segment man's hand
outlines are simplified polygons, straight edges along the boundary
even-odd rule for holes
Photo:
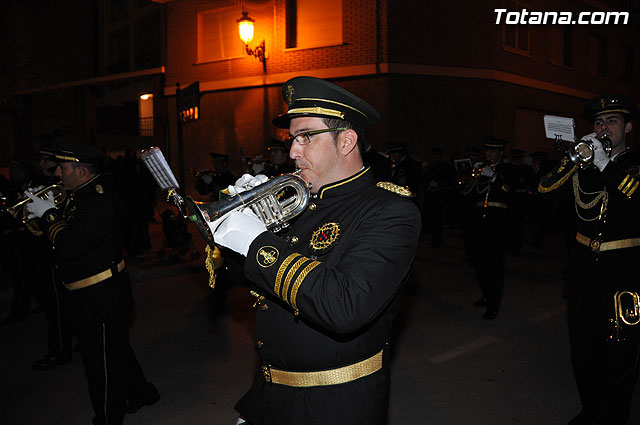
[[[214,236],[214,242],[218,245],[228,248],[246,257],[251,244],[256,237],[267,230],[263,222],[248,208],[241,211],[232,211],[209,225]]]
[[[602,145],[601,141],[596,138],[596,133],[591,133],[581,138],[581,141],[590,141],[593,147],[593,162],[596,167],[602,172],[606,166],[611,160],[604,149]]]
[[[253,176],[250,174],[245,174],[237,180],[234,186],[230,185],[228,188],[229,195],[234,196],[239,193],[252,189],[255,187],[268,181],[268,177],[264,175],[260,174]]]
[[[52,191],[49,191],[45,199],[42,199],[31,193],[27,190],[23,193],[32,201],[26,204],[25,203],[25,207],[30,214],[28,217],[30,219],[36,217],[42,217],[47,210],[54,208],[56,208],[54,200],[54,195]]]

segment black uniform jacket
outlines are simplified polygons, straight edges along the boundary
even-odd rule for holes
[[[485,211],[500,211],[505,212],[514,195],[520,187],[518,180],[518,168],[513,164],[499,162],[493,167],[495,174],[491,177],[481,175],[477,177],[471,187],[466,194],[472,202],[475,207],[484,208],[490,208]],[[481,169],[484,164],[476,164],[474,167]]]
[[[607,165],[601,173],[595,168],[580,169],[565,156],[552,171],[543,178],[538,187],[539,192],[559,196],[579,197],[581,204],[575,205],[577,232],[587,238],[607,242],[640,237],[640,153],[636,150],[627,150],[619,155]],[[568,275],[571,281],[586,288],[592,287],[607,290],[636,289],[640,288],[640,282],[637,278],[637,262],[640,257],[640,246],[603,251],[576,242],[570,255]],[[606,201],[603,207],[603,198],[596,200],[602,193],[606,193]]]
[[[111,186],[100,174],[72,191],[68,192],[62,211],[53,209],[46,212],[40,220],[41,227],[48,235],[54,246],[56,273],[56,281],[63,284],[75,282],[110,269],[114,270],[114,277],[105,280],[88,287],[69,292],[69,314],[73,321],[104,320],[131,309],[133,304],[129,280],[126,271],[118,273],[114,267],[122,260],[123,244],[123,235],[121,201]]]
[[[384,348],[390,338],[393,320],[397,313],[398,294],[409,273],[419,238],[420,216],[414,203],[390,190],[377,187],[370,168],[366,168],[349,178],[323,187],[312,198],[306,211],[291,224],[285,236],[264,232],[251,243],[245,264],[245,273],[255,291],[265,295],[264,307],[258,308],[255,326],[255,344],[263,363],[271,367],[291,371],[314,371],[332,369],[352,364],[372,356]],[[376,415],[386,415],[388,396],[387,370],[348,383],[322,387],[300,388],[268,383],[260,376],[236,408],[254,424],[377,423]]]

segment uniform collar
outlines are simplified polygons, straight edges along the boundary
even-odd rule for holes
[[[351,193],[359,190],[363,187],[371,184],[373,180],[373,177],[369,167],[367,166],[355,174],[345,179],[321,187],[317,194],[320,199],[324,199]]]
[[[72,193],[76,194],[84,188],[85,188],[91,185],[91,183],[96,181],[100,176],[102,174],[97,174],[89,180],[85,182],[72,191]]]

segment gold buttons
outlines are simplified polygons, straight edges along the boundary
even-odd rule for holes
[[[293,245],[297,244],[299,240],[300,239],[296,236],[292,236],[290,240],[290,244]]]
[[[308,209],[312,211],[314,211],[317,207],[315,203],[311,203],[308,205]]]

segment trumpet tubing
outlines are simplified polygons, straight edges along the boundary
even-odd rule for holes
[[[633,326],[640,323],[640,296],[637,292],[627,291],[618,291],[613,294],[614,310],[614,314],[613,318],[609,319],[612,329],[610,336],[608,338],[609,341],[619,342],[627,340],[624,334],[622,324]],[[629,303],[632,308],[626,308],[623,304],[623,298],[630,298]]]
[[[31,198],[25,197],[18,202],[11,206],[7,207],[7,212],[24,224],[32,220],[28,218],[29,214],[25,207],[27,204],[32,202]],[[37,192],[33,194],[42,199],[44,199],[50,191],[53,192],[54,201],[55,205],[58,205],[66,199],[66,189],[60,184],[54,184],[41,189]]]
[[[230,211],[248,208],[264,223],[267,229],[276,232],[288,226],[288,221],[303,212],[309,202],[310,194],[306,182],[296,174],[285,174],[276,177],[250,190],[243,192],[224,200],[208,203],[195,201],[188,197],[185,200],[190,213],[189,218],[196,226],[207,242],[213,246],[213,236],[207,223],[215,222]]]

